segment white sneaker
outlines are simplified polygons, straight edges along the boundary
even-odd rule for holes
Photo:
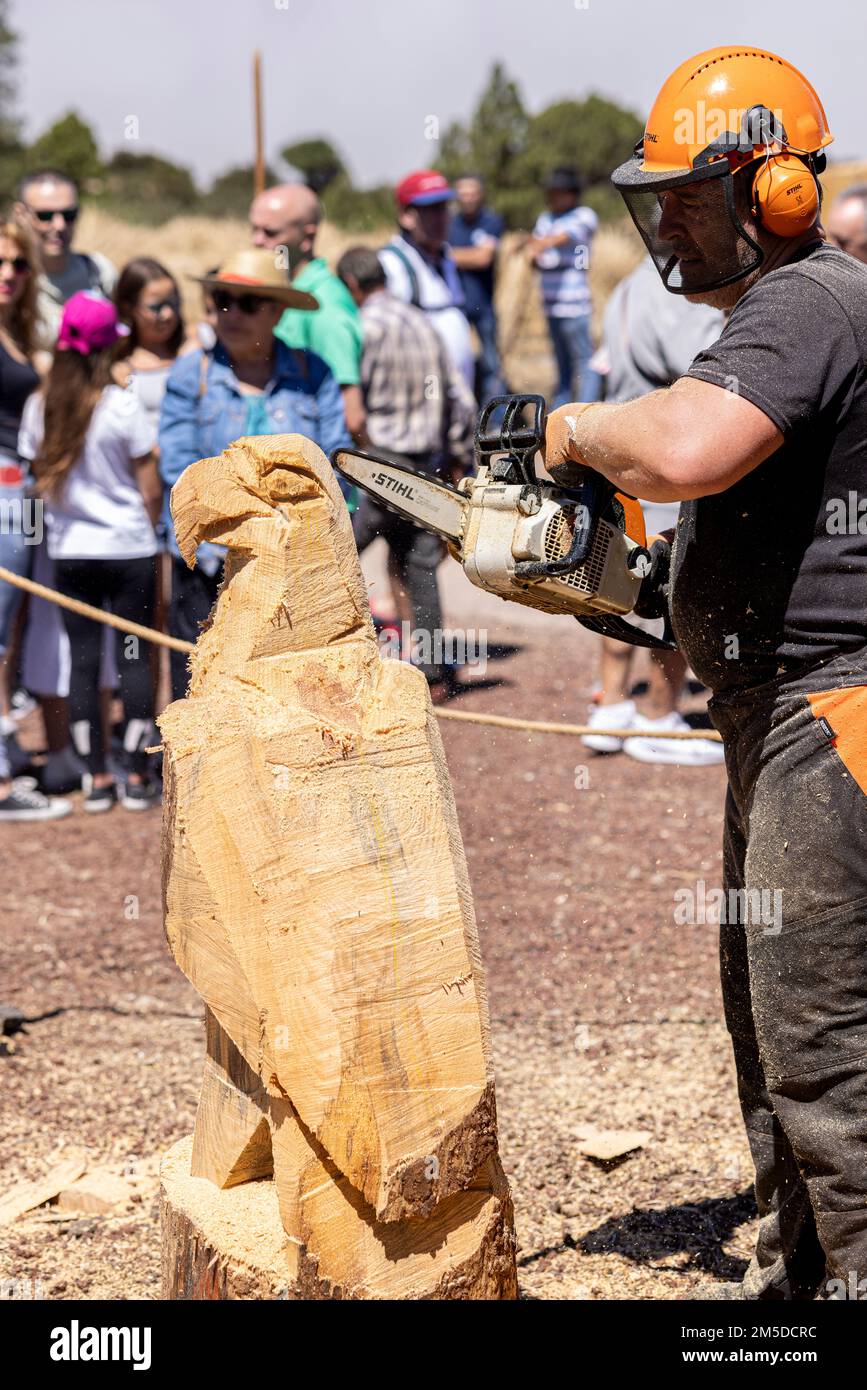
[[[28,822],[50,820],[61,818],[71,813],[73,808],[69,801],[58,798],[48,798],[36,789],[35,779],[22,778],[13,780],[11,792],[0,803],[0,822]]]
[[[723,743],[707,739],[654,739],[653,734],[659,731],[688,731],[691,725],[676,711],[654,721],[636,713],[633,724],[636,731],[641,731],[642,737],[631,737],[625,741],[623,751],[629,756],[641,762],[687,766],[704,766],[718,764],[724,761]]]
[[[631,729],[637,716],[635,702],[630,699],[609,705],[592,705],[586,722],[590,728]],[[586,747],[600,753],[616,753],[623,749],[624,743],[622,739],[607,736],[590,735],[582,737],[582,741]]]

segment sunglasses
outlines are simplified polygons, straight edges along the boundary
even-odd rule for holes
[[[162,301],[158,301],[142,305],[142,308],[145,312],[154,316],[160,316],[166,309],[176,313],[180,307],[180,299],[176,296],[172,296]]]
[[[9,265],[16,274],[23,274],[30,271],[31,267],[29,262],[25,256],[21,255],[14,258],[0,258],[0,268]]]
[[[73,224],[79,216],[79,207],[54,210],[36,210],[28,207],[28,211],[39,221],[48,225],[54,218],[58,216],[62,217],[67,226]]]
[[[214,289],[211,296],[217,311],[226,312],[230,307],[235,306],[244,314],[251,316],[257,313],[263,306],[272,302],[269,298],[249,293],[235,295],[220,289]]]

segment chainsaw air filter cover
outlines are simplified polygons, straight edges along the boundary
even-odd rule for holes
[[[627,569],[635,544],[617,525],[598,517],[587,560],[566,574],[528,579],[515,572],[519,563],[561,560],[570,552],[576,509],[556,494],[534,499],[529,510],[523,487],[488,481],[482,473],[474,488],[463,545],[465,571],[472,582],[505,598],[551,612],[579,615],[586,613],[626,613],[632,610],[641,581]]]

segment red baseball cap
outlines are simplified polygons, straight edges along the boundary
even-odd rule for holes
[[[402,208],[412,205],[426,206],[451,200],[455,195],[444,176],[437,171],[428,169],[415,171],[407,175],[397,186],[395,192],[397,201]]]

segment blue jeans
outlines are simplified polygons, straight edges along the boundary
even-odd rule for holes
[[[495,396],[506,394],[506,386],[503,378],[497,343],[497,321],[493,308],[489,308],[477,314],[467,316],[479,335],[481,351],[476,364],[475,394],[480,405]]]
[[[29,543],[20,519],[27,494],[25,482],[0,482],[0,565],[20,576],[29,577],[33,553],[33,545]],[[24,596],[22,591],[0,580],[0,657],[4,654],[8,646],[12,627]]]
[[[29,577],[33,551],[21,523],[22,511],[27,490],[23,481],[0,481],[0,565],[19,576]],[[8,583],[0,581],[0,659],[4,656],[9,645],[15,619],[24,597],[23,592]],[[6,780],[12,775],[7,748],[7,733],[0,727],[0,780]],[[11,474],[14,468],[12,462],[0,456],[0,465]]]
[[[588,313],[570,317],[560,317],[548,316],[548,327],[556,359],[558,372],[558,382],[552,408],[575,402],[593,402],[599,399],[601,392],[600,376],[589,367],[593,349],[590,327],[592,318]]]

